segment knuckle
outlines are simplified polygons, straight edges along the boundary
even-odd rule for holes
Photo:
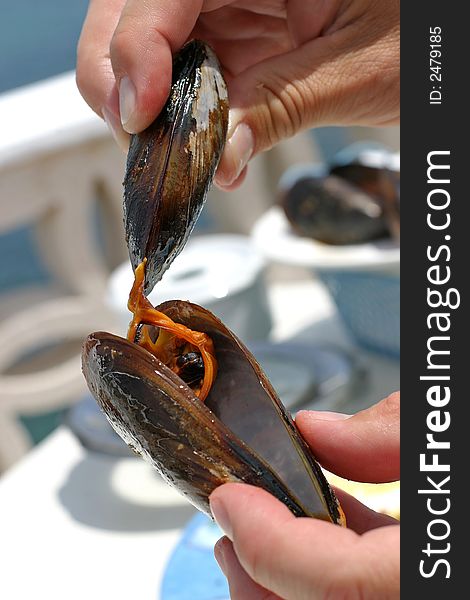
[[[92,105],[93,88],[91,74],[93,70],[89,60],[82,56],[77,59],[75,78],[77,87],[80,93],[87,103],[94,108]]]
[[[323,597],[326,600],[365,600],[371,597],[370,593],[370,583],[373,576],[368,566],[364,567],[364,565],[354,567],[343,565],[343,568],[339,568],[335,574],[334,580],[328,579],[325,583]]]
[[[92,54],[82,55],[82,57],[77,62],[75,76],[76,85],[82,96],[89,106],[101,117],[101,109],[107,98],[109,88],[114,80],[108,59],[97,58]]]
[[[260,572],[260,566],[262,562],[262,554],[263,552],[258,543],[254,543],[248,544],[243,548],[243,554],[245,559],[244,563],[245,563],[250,575],[254,581],[259,582]]]
[[[326,589],[323,596],[324,600],[365,600],[367,597],[359,584],[355,584],[348,581],[344,584],[336,582]]]
[[[242,546],[237,548],[237,553],[244,568],[249,575],[255,582],[264,587],[271,589],[270,558],[272,551],[271,544],[267,543],[266,539],[259,538],[257,539],[248,539]],[[275,548],[275,542],[271,541]]]
[[[385,410],[392,416],[399,417],[400,411],[400,392],[397,391],[389,395],[384,401]]]
[[[75,77],[77,86],[82,95],[85,96],[87,90],[88,80],[87,76],[88,66],[89,61],[81,38],[77,47],[77,53],[76,70]]]
[[[87,95],[87,78],[85,74],[85,70],[84,70],[80,61],[77,61],[76,71],[75,78],[76,84],[82,96],[86,99]]]
[[[263,124],[268,147],[272,147],[276,143],[281,140],[291,137],[299,131],[303,126],[306,113],[305,98],[300,85],[296,82],[286,80],[278,77],[276,80],[271,80],[265,81],[258,87],[262,87],[264,96],[263,104],[267,109],[263,119]]]
[[[128,52],[132,37],[127,29],[118,28],[113,35],[110,44],[110,53],[112,62],[121,59],[126,56],[127,51]]]

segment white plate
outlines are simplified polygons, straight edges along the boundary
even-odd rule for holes
[[[250,287],[259,277],[265,263],[264,259],[256,249],[248,236],[229,234],[214,234],[191,237],[183,251],[175,259],[170,269],[164,274],[163,278],[149,295],[149,300],[155,305],[169,299],[188,299],[198,304],[205,305],[229,296],[233,296]],[[118,310],[125,310],[128,296],[133,280],[133,273],[130,264],[127,260],[111,274],[108,285],[108,299],[110,305]]]
[[[253,227],[252,236],[255,245],[265,257],[275,262],[324,270],[381,270],[398,272],[400,260],[400,248],[398,242],[391,240],[379,240],[361,244],[337,246],[328,245],[311,239],[298,236],[292,229],[281,207],[274,206],[262,215]]]

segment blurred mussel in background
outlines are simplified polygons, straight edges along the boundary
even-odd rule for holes
[[[279,201],[292,228],[298,235],[308,237],[323,243],[335,245],[358,244],[372,240],[387,238],[399,239],[400,231],[400,173],[396,155],[383,146],[357,143],[339,152],[330,165],[308,165],[296,167],[287,171],[281,179],[279,187]]]
[[[368,352],[395,359],[399,357],[400,351],[400,155],[376,141],[363,141],[346,146],[328,160],[294,165],[285,170],[279,181],[277,189],[277,205],[268,210],[255,224],[252,235],[256,245],[270,262],[306,269],[324,285],[353,344]]]

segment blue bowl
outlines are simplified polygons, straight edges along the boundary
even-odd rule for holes
[[[343,271],[319,271],[318,276],[328,289],[336,304],[340,317],[354,340],[361,347],[390,357],[399,358],[400,354],[400,276],[371,272]]]

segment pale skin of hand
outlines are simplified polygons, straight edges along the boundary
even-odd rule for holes
[[[231,110],[228,139],[216,178],[220,187],[234,188],[244,179],[247,161],[253,156],[304,129],[322,125],[360,125],[377,126],[397,123],[399,118],[399,0],[237,0],[91,0],[78,48],[77,81],[81,93],[92,108],[105,119],[121,146],[127,149],[129,133],[139,132],[149,125],[159,113],[167,97],[171,80],[172,55],[191,37],[206,40],[218,54],[228,85]]]
[[[317,519],[295,518],[283,504],[263,490],[243,484],[224,484],[211,494],[210,501],[213,514],[226,535],[215,546],[215,555],[228,580],[232,600],[318,600],[327,598],[331,600],[382,600],[399,598],[399,523],[390,517],[376,513],[343,492],[338,494],[348,522],[347,529]],[[399,479],[399,394],[395,393],[371,408],[346,419],[334,413],[302,412],[296,418],[297,426],[324,467],[346,478],[369,482],[387,482]]]

